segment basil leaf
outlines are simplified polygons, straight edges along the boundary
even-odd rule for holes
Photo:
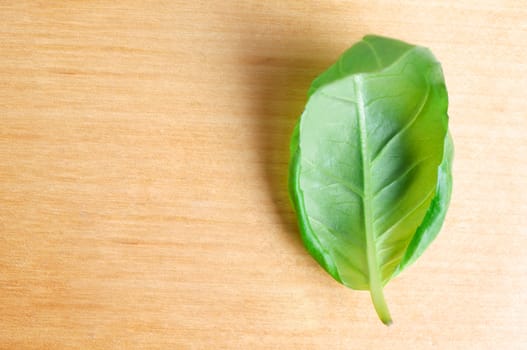
[[[301,234],[307,250],[332,277],[350,288],[370,291],[373,303],[380,319],[386,324],[391,324],[391,317],[384,298],[383,287],[392,278],[416,260],[438,234],[446,214],[452,187],[451,167],[453,156],[453,144],[448,131],[448,98],[440,64],[428,49],[392,39],[375,36],[366,36],[342,55],[336,63],[314,81],[308,93],[309,100],[292,136],[289,185],[290,193],[298,218]]]

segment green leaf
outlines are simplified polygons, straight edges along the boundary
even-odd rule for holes
[[[309,92],[309,100],[292,136],[289,188],[299,222],[301,234],[307,250],[332,277],[350,288],[370,291],[375,308],[381,320],[388,325],[391,319],[383,294],[383,287],[392,278],[417,259],[437,235],[445,218],[452,187],[451,167],[453,155],[453,145],[448,132],[448,98],[440,64],[428,49],[407,44],[397,40],[375,36],[366,36],[342,55],[336,63],[314,81]]]

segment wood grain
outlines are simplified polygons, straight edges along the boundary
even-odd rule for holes
[[[524,1],[123,1],[0,1],[0,265],[0,349],[408,349],[521,349],[527,347],[527,218],[527,7]],[[415,265],[389,284],[385,292],[396,324],[388,328],[378,322],[367,293],[349,290],[333,281],[303,249],[286,192],[288,138],[303,106],[308,83],[350,45],[367,33],[386,35],[430,47],[443,64],[451,101],[449,112],[456,149],[453,201],[442,234]]]

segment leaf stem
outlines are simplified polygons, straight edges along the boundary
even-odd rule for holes
[[[387,304],[384,297],[383,288],[382,284],[374,287],[370,281],[370,290],[371,298],[378,316],[383,323],[388,326],[393,323]]]

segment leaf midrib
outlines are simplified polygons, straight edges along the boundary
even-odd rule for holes
[[[379,316],[384,323],[390,323],[391,319],[389,313],[383,294],[383,286],[379,266],[377,260],[377,255],[374,235],[372,202],[373,194],[371,183],[371,167],[368,149],[365,106],[364,98],[360,87],[361,83],[361,75],[355,75],[353,78],[354,90],[357,98],[356,111],[358,118],[359,133],[360,137],[363,183],[363,196],[361,197],[363,205],[363,214],[364,230],[366,241],[366,251],[370,291],[373,303]]]
[[[363,212],[362,210],[367,252],[367,261],[370,278],[370,283],[379,277],[378,265],[376,262],[376,257],[373,227],[372,205],[371,197],[372,199],[371,180],[370,163],[368,149],[366,122],[366,114],[364,108],[364,98],[361,89],[359,86],[361,83],[359,75],[355,75],[353,79],[354,86],[357,99],[356,110],[358,118],[360,145],[362,165],[363,189],[363,196],[361,196],[363,207]]]

